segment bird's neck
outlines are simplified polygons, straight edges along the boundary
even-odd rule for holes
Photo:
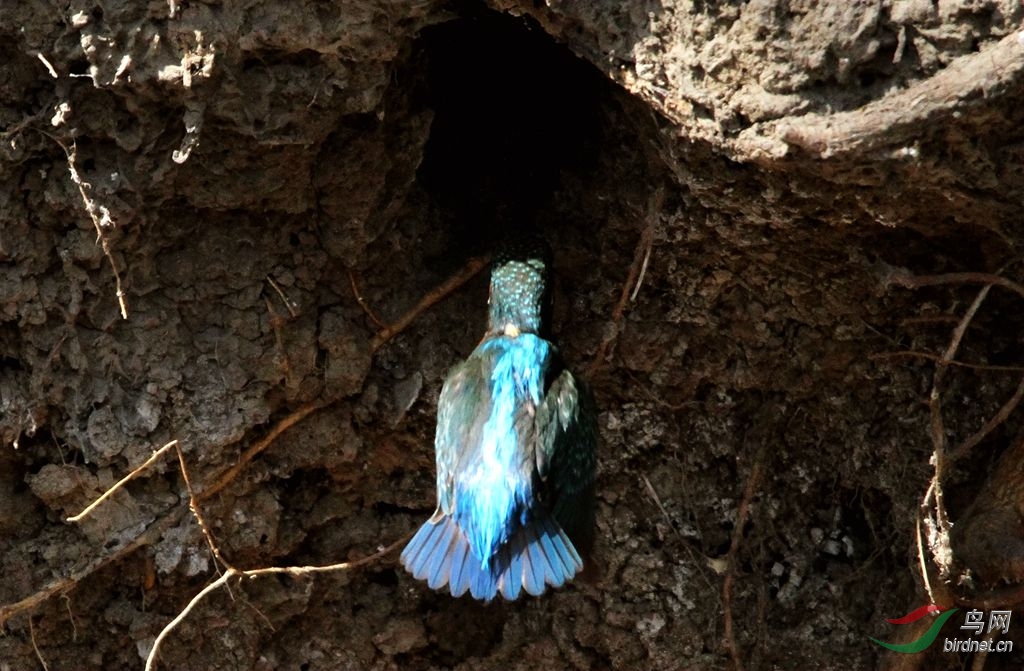
[[[488,333],[494,335],[503,335],[515,337],[522,333],[539,334],[541,325],[540,309],[516,310],[510,310],[492,304],[490,309],[488,327]]]

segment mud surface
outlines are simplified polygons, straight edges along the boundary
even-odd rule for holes
[[[433,509],[433,418],[443,374],[476,345],[485,319],[486,273],[478,274],[384,343],[374,339],[512,226],[540,225],[555,251],[555,336],[567,360],[592,382],[601,411],[597,576],[540,599],[482,605],[430,592],[399,569],[396,553],[350,571],[236,581],[204,598],[164,641],[158,669],[732,669],[965,668],[973,657],[932,648],[922,656],[892,656],[868,638],[900,642],[900,627],[886,623],[933,599],[945,608],[1013,609],[1020,601],[1024,540],[1019,412],[1000,412],[1022,381],[1020,224],[1024,210],[1024,50],[1015,33],[1024,15],[1017,1],[548,3],[434,4],[418,2],[73,2],[65,7],[32,0],[0,9],[0,669],[141,669],[157,635],[217,574],[172,450],[77,525],[65,521],[170,440],[179,440],[203,513],[224,557],[238,568],[335,563],[365,557],[411,533]],[[951,550],[924,532],[933,593],[923,587],[916,538],[922,502],[933,480],[936,443],[946,443],[939,482],[955,533]],[[940,365],[956,327],[993,273],[1009,281],[990,289],[950,359],[972,365]],[[1020,669],[1022,654],[992,653],[985,669]],[[975,446],[957,449],[988,422],[994,425]],[[957,613],[942,634],[964,638]],[[938,367],[940,407],[929,400]]]

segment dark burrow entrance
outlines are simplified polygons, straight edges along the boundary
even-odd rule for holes
[[[425,63],[427,104],[435,115],[417,177],[437,206],[450,234],[450,251],[483,249],[505,230],[541,224],[552,209],[566,173],[584,174],[594,168],[603,134],[603,110],[615,92],[613,85],[590,65],[574,56],[566,47],[556,43],[530,20],[478,9],[461,18],[424,30],[415,48],[414,61]]]

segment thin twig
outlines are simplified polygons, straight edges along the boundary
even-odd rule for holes
[[[226,583],[229,578],[238,574],[235,570],[230,568],[192,598],[186,607],[181,610],[175,618],[164,627],[155,640],[146,661],[145,670],[150,671],[154,668],[157,653],[163,641],[190,613],[195,606],[207,595]]]
[[[986,437],[1009,417],[1024,397],[1024,376],[1013,395],[987,423],[978,431],[967,439],[952,452],[952,459],[956,461],[961,459],[965,456],[977,445],[983,441]]]
[[[924,547],[922,528],[923,523],[922,510],[927,510],[934,488],[934,483],[931,483],[917,512],[916,519],[916,542],[919,566],[923,585],[931,603],[936,603],[936,598],[932,587],[928,569],[927,556]]]
[[[129,555],[141,547],[152,544],[168,529],[179,523],[185,512],[185,508],[180,506],[170,510],[148,527],[145,531],[121,548],[111,553],[95,559],[84,567],[72,572],[69,576],[55,580],[33,594],[17,602],[0,606],[0,628],[15,614],[34,608],[55,596],[63,594],[72,589],[84,579],[98,570]]]
[[[384,328],[375,335],[371,344],[371,351],[375,352],[384,344],[403,331],[425,311],[462,286],[480,272],[489,262],[489,258],[485,256],[471,258],[464,268],[427,294],[410,310],[396,322]]]
[[[55,79],[59,79],[59,75],[54,67],[42,52],[37,52],[36,57],[43,63],[51,77]]]
[[[650,197],[647,210],[646,225],[640,236],[634,251],[634,257],[620,292],[619,298],[612,312],[611,319],[611,327],[602,340],[587,370],[587,377],[593,378],[603,363],[609,350],[618,338],[621,328],[621,324],[627,304],[637,295],[645,272],[653,244],[654,234],[663,206],[665,194],[664,187],[659,187]]]
[[[947,366],[959,367],[977,370],[1004,372],[1013,372],[1024,373],[1024,366],[1016,366],[981,364],[954,360],[944,361],[942,356],[928,352],[912,350],[905,350],[903,351],[883,352],[871,354],[867,357],[871,360],[879,360],[891,358],[918,358],[925,359],[937,362],[943,361]]]
[[[358,282],[356,271],[352,269],[348,269],[348,274],[352,291],[357,302],[365,313],[378,328],[383,329],[387,329],[389,325],[377,316],[377,315],[369,305],[361,293]]]
[[[269,282],[274,291],[278,292],[278,295],[281,296],[281,302],[285,303],[285,307],[288,309],[288,313],[291,314],[293,320],[300,315],[292,304],[292,301],[285,294],[278,285],[278,283],[274,282],[272,277],[266,275],[266,281]]]
[[[252,578],[275,574],[285,574],[297,576],[346,570],[369,564],[385,556],[404,544],[411,537],[412,533],[371,555],[357,560],[322,566],[301,566],[271,567],[249,570],[240,570],[230,566],[223,574],[193,597],[183,610],[164,627],[155,640],[146,661],[145,671],[151,671],[155,668],[156,658],[163,641],[191,612],[207,595],[224,585],[234,576]]]
[[[725,645],[729,652],[735,671],[742,671],[743,665],[738,643],[735,638],[734,624],[732,610],[732,589],[736,567],[736,557],[743,538],[743,530],[750,513],[751,503],[760,484],[769,440],[763,440],[757,452],[738,507],[729,549],[726,556],[727,567],[722,586],[722,593],[724,628],[723,635]]]
[[[128,482],[145,470],[170,449],[177,446],[178,440],[172,440],[155,452],[145,461],[104,492],[100,497],[96,499],[78,514],[65,519],[69,522],[78,522],[94,510],[99,505],[117,491]]]
[[[937,364],[929,397],[930,422],[933,446],[934,484],[934,497],[936,517],[938,524],[938,535],[932,544],[933,556],[937,558],[943,575],[948,571],[948,561],[951,556],[949,548],[949,534],[951,526],[944,503],[943,485],[945,481],[945,476],[947,452],[941,400],[941,386],[950,361],[954,359],[963,337],[970,323],[987,296],[993,285],[987,284],[981,288],[959,323],[954,329],[948,346]]]
[[[37,644],[32,615],[28,619],[30,638],[34,651],[44,671],[49,671],[49,667]]]
[[[883,281],[887,285],[894,285],[906,288],[914,288],[950,284],[976,284],[1000,286],[1016,293],[1024,298],[1024,286],[1018,283],[996,274],[972,272],[950,273],[937,275],[928,275],[916,276],[904,271],[895,271],[887,274]]]
[[[196,497],[198,501],[206,501],[229,485],[253,458],[270,446],[283,432],[312,413],[328,405],[327,401],[321,400],[306,404],[283,418],[261,439],[253,444],[241,455],[236,463],[217,477],[216,481],[199,492]]]
[[[116,294],[122,318],[128,320],[128,312],[121,278],[112,254],[108,239],[104,231],[104,227],[115,227],[115,223],[112,218],[109,209],[102,205],[98,205],[87,192],[92,189],[91,184],[83,181],[76,167],[77,145],[73,142],[70,148],[58,141],[58,143],[65,152],[71,180],[77,187],[86,210],[94,224],[97,234],[97,240],[100,244],[103,252],[110,264],[115,278]]]
[[[189,496],[189,508],[197,522],[214,558],[226,567],[230,569],[231,565],[221,554],[210,529],[200,511],[197,498],[190,479],[183,452],[180,448],[176,446],[176,451],[179,463],[179,468]]]
[[[648,494],[661,512],[670,529],[678,535],[681,536],[677,530],[667,510],[664,506],[657,492],[646,475],[640,475],[643,481]]]

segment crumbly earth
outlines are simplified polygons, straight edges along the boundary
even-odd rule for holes
[[[1024,10],[1016,0],[558,2],[429,3],[416,0],[169,2],[25,0],[0,4],[0,640],[0,669],[141,669],[157,635],[217,573],[172,450],[78,524],[65,521],[168,441],[178,440],[221,555],[238,568],[335,563],[365,557],[411,533],[433,509],[433,431],[438,391],[447,368],[471,351],[483,329],[487,296],[485,272],[449,293],[384,343],[374,339],[513,226],[539,226],[555,251],[554,336],[566,358],[593,385],[600,408],[599,524],[593,575],[544,598],[483,605],[430,592],[399,569],[395,551],[364,566],[313,576],[234,580],[196,605],[160,648],[158,669],[961,669],[975,662],[969,654],[941,651],[942,637],[967,637],[956,614],[924,655],[897,655],[871,642],[912,640],[887,622],[935,598],[945,608],[1013,609],[1024,564],[1024,474],[1019,412],[999,412],[1020,385],[1024,290],[1011,283],[991,289],[953,354],[929,406],[933,378],[958,324],[991,274],[1020,278],[1024,187]],[[923,587],[917,542],[937,441],[949,444],[940,480],[953,530],[952,547],[924,543],[933,593]],[[985,669],[1020,669],[1024,654],[990,653]],[[972,449],[953,451],[989,421],[995,427]],[[908,289],[908,275],[944,277]]]

